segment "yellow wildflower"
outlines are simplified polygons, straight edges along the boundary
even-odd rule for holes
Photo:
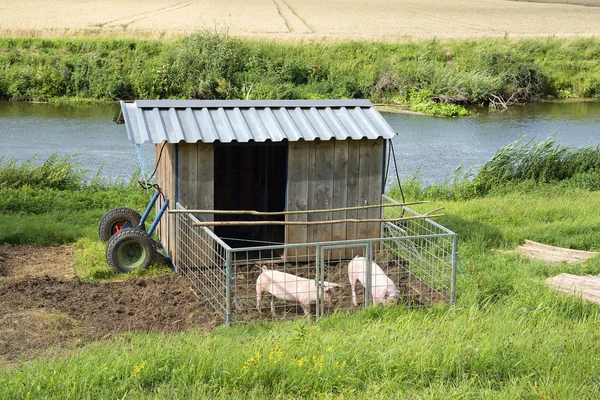
[[[320,355],[319,357],[313,356],[312,358],[313,364],[312,371],[322,370],[323,369],[324,359],[324,355]]]
[[[269,360],[275,360],[276,363],[281,361],[283,355],[283,351],[281,349],[278,345],[275,345],[271,351],[269,355]]]
[[[307,358],[306,356],[302,357],[301,359],[297,360],[297,363],[299,367],[303,367],[306,363],[308,359]]]
[[[139,374],[141,370],[145,367],[147,361],[145,359],[143,362],[135,366],[130,376],[130,379],[134,377]]]

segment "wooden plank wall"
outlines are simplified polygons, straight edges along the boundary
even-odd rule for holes
[[[179,153],[178,164],[179,171],[178,176],[178,200],[186,209],[203,209],[214,210],[214,147],[212,143],[190,143],[180,142],[178,146]],[[214,266],[218,262],[213,255],[215,241],[205,235],[205,241],[198,243],[192,243],[189,238],[178,238],[183,249],[189,249],[185,256],[197,266]],[[196,215],[200,220],[213,221],[213,214]],[[202,228],[192,228],[200,232]],[[199,247],[194,251],[194,247]]]
[[[161,142],[155,146],[157,161],[160,156],[160,161],[156,173],[156,181],[165,197],[169,199],[169,204],[168,209],[175,209],[175,172],[176,144]],[[157,231],[161,243],[167,250],[171,256],[174,256],[175,224],[174,216],[167,213],[165,213],[161,219],[158,226]],[[162,206],[163,201],[160,197],[156,206],[157,213]],[[160,155],[162,149],[162,157]]]
[[[375,140],[368,139],[339,141],[333,140],[308,142],[302,141],[290,142],[288,158],[288,194],[287,209],[290,211],[312,209],[324,209],[381,204],[383,165],[383,138]],[[381,223],[342,224],[307,226],[286,226],[286,243],[301,243],[381,237]],[[315,221],[350,218],[380,218],[382,209],[367,210],[287,216],[288,221]],[[332,258],[348,258],[352,254],[360,254],[355,250],[350,250],[343,254],[339,251],[330,253]],[[291,258],[306,254],[306,250],[289,249],[284,256]]]

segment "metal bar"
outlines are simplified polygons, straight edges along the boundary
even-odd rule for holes
[[[167,207],[168,207],[169,201],[170,200],[166,199],[162,206],[160,210],[147,233],[150,235],[152,235],[158,224]]]
[[[365,244],[367,242],[383,242],[400,240],[404,241],[405,240],[409,241],[412,239],[437,238],[448,237],[452,237],[457,234],[435,234],[419,235],[394,237],[363,239],[343,240],[339,241],[303,243],[268,246],[259,246],[239,248],[230,248],[234,252],[243,252],[263,250],[279,250],[288,248],[309,247],[313,247],[326,244],[329,245],[349,245],[359,243]]]
[[[316,253],[315,281],[317,290],[316,297],[316,316],[315,314],[316,319],[319,319],[321,315],[321,305],[322,301],[321,294],[321,280],[320,267],[323,262],[324,258],[324,250],[322,246],[317,246]]]
[[[452,248],[452,268],[451,275],[452,273],[451,280],[451,304],[455,306],[456,300],[456,272],[457,268],[458,246],[458,235],[455,235],[453,239]]]
[[[231,293],[232,271],[232,259],[230,250],[227,250],[226,255],[226,325],[229,326],[231,325]]]
[[[211,230],[206,227],[202,229],[213,239],[220,245],[226,249],[231,250],[231,247],[227,244],[217,235]],[[184,211],[189,214],[190,219],[195,223],[198,222],[202,222],[199,220],[192,214],[188,211],[179,203],[177,203],[177,209],[181,211]],[[173,210],[168,211],[172,213]]]
[[[136,227],[139,229],[143,223],[144,223],[155,204],[160,194],[161,193],[157,190],[153,196],[142,217],[140,221],[140,224]]]
[[[365,275],[366,273],[365,282],[365,286],[364,290],[365,294],[365,307],[372,305],[372,283],[373,285],[372,278],[372,243],[368,242],[366,246],[366,255],[365,253],[366,261],[366,268]]]
[[[309,222],[305,221],[214,221],[193,223],[193,226],[197,227],[208,226],[252,226],[275,225],[316,225],[348,223],[388,222],[396,222],[419,219],[427,219],[431,217],[440,217],[445,215],[443,214],[426,214],[417,216],[388,219],[349,219],[333,220],[313,221]],[[436,211],[435,209],[430,212]]]
[[[170,210],[169,213],[184,213],[207,214],[243,215],[271,216],[284,215],[309,214],[314,213],[322,213],[357,210],[369,209],[387,207],[401,207],[407,205],[417,205],[430,203],[427,201],[416,201],[416,202],[385,204],[336,208],[327,209],[307,210],[282,211],[278,212],[263,212],[252,210],[208,210],[204,209],[196,210]]]
[[[440,229],[449,234],[454,234],[456,233],[431,220],[426,218],[425,221],[426,221],[430,223],[434,226]],[[415,215],[421,215],[421,214],[404,205],[402,205],[403,208],[408,211]],[[393,203],[400,204],[395,200],[386,195],[383,195],[383,199],[389,201]]]

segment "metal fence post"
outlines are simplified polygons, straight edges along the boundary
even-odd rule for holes
[[[322,286],[321,281],[321,275],[320,271],[324,256],[324,249],[320,245],[316,245],[316,265],[315,269],[316,297],[316,313],[315,315],[316,319],[319,319],[321,315],[321,308],[322,304],[321,289]]]
[[[454,235],[453,239],[452,250],[452,268],[451,275],[452,273],[451,280],[451,304],[455,306],[456,298],[456,272],[457,268],[458,246],[458,235]]]
[[[365,253],[366,261],[366,269],[365,273],[366,275],[365,279],[366,283],[365,288],[365,307],[371,306],[372,302],[372,243],[368,241],[366,248],[366,255]]]
[[[231,293],[232,271],[232,254],[230,249],[226,249],[226,324],[227,326],[231,325]]]

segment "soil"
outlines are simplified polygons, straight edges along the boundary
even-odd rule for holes
[[[0,364],[12,364],[49,354],[65,352],[94,340],[103,339],[126,332],[174,332],[192,328],[204,330],[209,330],[222,322],[212,309],[197,298],[181,276],[175,275],[153,279],[132,279],[124,282],[96,283],[82,282],[75,276],[72,264],[73,248],[65,246],[56,248],[24,247],[5,246],[0,246]]]
[[[236,37],[300,41],[356,40],[389,41],[409,41],[414,39],[504,37],[518,38],[541,37],[592,37],[600,35],[600,9],[598,0],[547,0],[519,1],[497,0],[375,0],[368,2],[361,0],[259,0],[253,1],[233,0],[221,2],[166,0],[95,1],[58,0],[50,2],[30,1],[0,4],[0,36],[20,36],[63,37],[84,36],[88,37],[169,38],[185,36],[197,31],[217,32]]]

